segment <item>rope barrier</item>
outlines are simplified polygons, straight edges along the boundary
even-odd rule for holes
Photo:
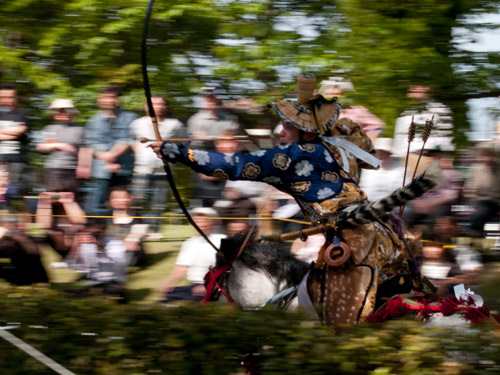
[[[100,218],[109,219],[120,218],[116,216],[96,215],[64,215],[42,214],[18,213],[0,213],[0,217],[5,216],[39,217],[69,218]],[[267,221],[277,221],[288,222],[306,225],[312,225],[312,223],[307,221],[293,219],[281,218],[276,218],[260,216],[255,217],[205,217],[206,219],[211,220],[244,220]],[[168,220],[180,220],[178,219],[186,220],[185,216],[181,215],[177,216],[129,216],[130,218],[147,220],[151,219]]]

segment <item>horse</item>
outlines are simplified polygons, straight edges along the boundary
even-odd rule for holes
[[[326,264],[321,268],[309,266],[305,263],[298,260],[276,243],[243,239],[242,235],[227,239],[222,243],[215,269],[211,270],[206,276],[207,292],[204,302],[215,299],[221,294],[243,308],[255,308],[273,302],[289,307],[297,307],[296,295],[301,296],[302,301],[313,300],[322,307],[325,322],[332,324],[336,321],[332,316],[344,315],[342,321],[349,323],[369,318],[373,311],[361,318],[360,314],[366,300],[359,295],[364,294],[363,288],[369,286],[373,280],[373,268],[363,263],[353,264],[350,247],[337,236],[338,229],[326,224],[321,224],[300,231],[279,236],[279,240],[298,238],[304,238],[308,235],[323,233],[334,240],[324,249],[322,261]],[[380,284],[372,302],[379,319],[401,315],[412,311],[425,316],[440,312],[450,315],[459,309],[471,312],[475,305],[466,301],[436,300],[436,305],[431,305],[420,295],[430,295],[435,288],[420,277],[417,267],[417,263],[409,246],[405,243],[409,257],[410,273],[395,273]],[[377,222],[380,217],[393,223],[394,228],[399,228],[399,237],[404,237],[399,220],[390,213],[394,208],[405,204],[441,182],[443,177],[437,165],[432,165],[424,173],[407,185],[397,190],[385,198],[372,202],[361,202],[342,211],[335,221],[335,227],[342,228],[360,227],[355,239],[361,249],[372,249],[369,237],[374,231],[363,234],[365,230],[361,225]],[[342,268],[342,273],[332,273],[335,277],[328,279],[327,267]],[[400,295],[419,291],[416,303]],[[350,289],[346,287],[345,275],[352,281],[359,281],[359,285]],[[336,291],[328,301],[325,295],[326,289]],[[479,311],[479,315],[490,315],[485,311]],[[362,304],[354,307],[354,303]],[[457,295],[457,300],[463,298]],[[307,308],[308,312],[314,309]]]
[[[310,264],[298,259],[280,243],[263,241],[250,241],[242,249],[243,237],[239,235],[222,240],[221,248],[214,269],[207,275],[206,280],[209,285],[211,280],[213,288],[207,288],[207,295],[204,301],[230,301],[243,309],[259,309],[271,304],[284,311],[295,311],[300,310],[313,319],[320,319],[320,316],[312,306],[299,306],[300,285],[305,285],[305,280],[312,268]],[[418,311],[413,302],[399,296],[395,296],[386,304],[391,306],[398,305],[395,309],[398,313],[393,315],[386,309],[386,313],[383,320],[397,317],[399,312],[404,311],[401,315],[412,315],[423,321],[426,327],[465,326],[476,320],[482,321],[490,317],[487,309],[475,306],[473,300],[460,302],[454,306],[450,305],[451,299],[445,300],[446,304],[432,303],[421,305],[422,310]]]

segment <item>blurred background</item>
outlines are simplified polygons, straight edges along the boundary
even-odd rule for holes
[[[327,1],[295,0],[156,0],[149,28],[147,65],[152,93],[164,96],[164,115],[177,129],[169,135],[192,138],[201,147],[227,153],[272,146],[279,120],[266,109],[267,102],[295,95],[297,74],[308,73],[316,75],[318,94],[336,98],[343,106],[343,115],[360,122],[379,150],[378,157],[387,161],[381,170],[361,177],[361,186],[373,200],[401,186],[409,123],[417,122],[417,137],[411,149],[408,177],[416,167],[417,156],[423,145],[422,132],[428,120],[434,121],[434,130],[425,146],[419,172],[434,160],[446,171],[447,184],[407,206],[403,216],[413,234],[421,237],[424,245],[419,260],[443,294],[456,282],[476,287],[494,313],[499,313],[500,251],[500,7],[497,1],[475,0],[348,0]],[[107,224],[63,219],[90,214],[84,202],[93,192],[92,179],[81,179],[75,196],[60,195],[68,190],[49,188],[43,170],[54,151],[46,148],[59,133],[46,126],[54,123],[54,111],[70,109],[73,126],[88,129],[92,118],[104,109],[99,101],[105,87],[119,87],[121,95],[117,107],[134,114],[130,120],[146,115],[141,68],[141,41],[147,0],[12,0],[0,6],[0,81],[7,92],[16,91],[16,107],[24,110],[28,128],[23,132],[22,148],[24,169],[22,187],[14,179],[0,139],[0,231],[0,251],[0,266],[1,276],[15,284],[51,283],[57,289],[70,289],[86,270],[82,265],[68,267],[73,244],[84,225],[89,234],[107,231]],[[157,292],[172,270],[183,241],[193,236],[166,186],[151,192],[150,186],[132,183],[124,208],[107,205],[108,211],[141,218],[150,228],[133,233],[141,244],[142,263],[128,263],[112,279],[127,288],[108,293],[131,302],[150,303],[162,299]],[[253,217],[257,214],[278,219],[303,219],[285,195],[265,195],[261,187],[228,186],[218,181],[207,181],[186,169],[175,167],[174,174],[184,200],[191,207],[215,208],[220,217],[228,215]],[[196,115],[212,109],[225,129],[215,136],[224,138],[223,143],[191,130]],[[23,246],[21,264],[32,264],[21,276],[12,272],[12,254],[6,249]],[[260,231],[288,231],[299,228],[281,223],[260,223]],[[13,319],[17,313],[9,297],[0,303],[12,309],[6,319]],[[35,219],[43,210],[45,217],[63,216],[49,222]],[[19,233],[33,242],[21,246],[15,238]],[[23,323],[31,324],[37,310],[23,317]],[[0,116],[11,108],[4,102],[0,103]],[[356,371],[349,359],[342,371]],[[42,294],[43,301],[56,298],[46,290]],[[128,133],[131,145],[142,134]],[[11,126],[0,117],[0,131]],[[144,202],[159,191],[162,199]],[[229,234],[226,223],[215,231]],[[255,137],[253,141],[242,141],[241,135]],[[64,105],[54,99],[72,99]],[[81,148],[96,146],[82,141]],[[141,174],[134,169],[129,178]]]

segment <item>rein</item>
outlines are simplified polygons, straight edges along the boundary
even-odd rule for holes
[[[221,277],[225,275],[227,276],[227,272],[230,271],[232,263],[230,264],[225,264],[217,268],[211,267],[205,277],[206,293],[204,299],[200,302],[203,304],[212,301],[212,296],[214,291],[214,287],[217,287],[219,291],[227,297],[232,304],[234,301],[230,294],[222,288],[217,280]]]

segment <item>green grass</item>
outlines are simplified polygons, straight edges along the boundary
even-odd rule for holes
[[[127,286],[127,297],[130,303],[148,304],[159,301],[162,297],[160,290],[165,279],[172,269],[182,242],[196,233],[188,224],[175,223],[162,226],[163,240],[157,241],[146,241],[147,260],[143,266],[130,268]],[[495,260],[484,263],[484,269],[481,273],[478,285],[472,287],[473,291],[483,297],[486,305],[495,315],[500,313],[500,294],[497,289],[500,284],[500,261]],[[77,287],[75,281],[78,275],[76,271],[69,269],[53,269],[48,266],[53,262],[62,260],[49,246],[43,246],[42,251],[43,262],[48,272],[52,287],[56,289],[71,289]]]
[[[129,270],[129,278],[127,284],[127,297],[130,302],[141,303],[152,303],[160,300],[162,296],[159,291],[163,284],[163,282],[172,269],[178,253],[183,241],[194,234],[194,230],[187,225],[175,224],[171,224],[162,226],[162,232],[164,235],[164,239],[159,241],[146,241],[145,244],[147,256],[145,264],[140,267],[134,267]],[[76,271],[69,269],[50,268],[50,263],[61,261],[60,256],[48,246],[42,246],[42,260],[48,272],[52,287],[56,289],[70,289],[77,288],[75,281],[79,275]]]

